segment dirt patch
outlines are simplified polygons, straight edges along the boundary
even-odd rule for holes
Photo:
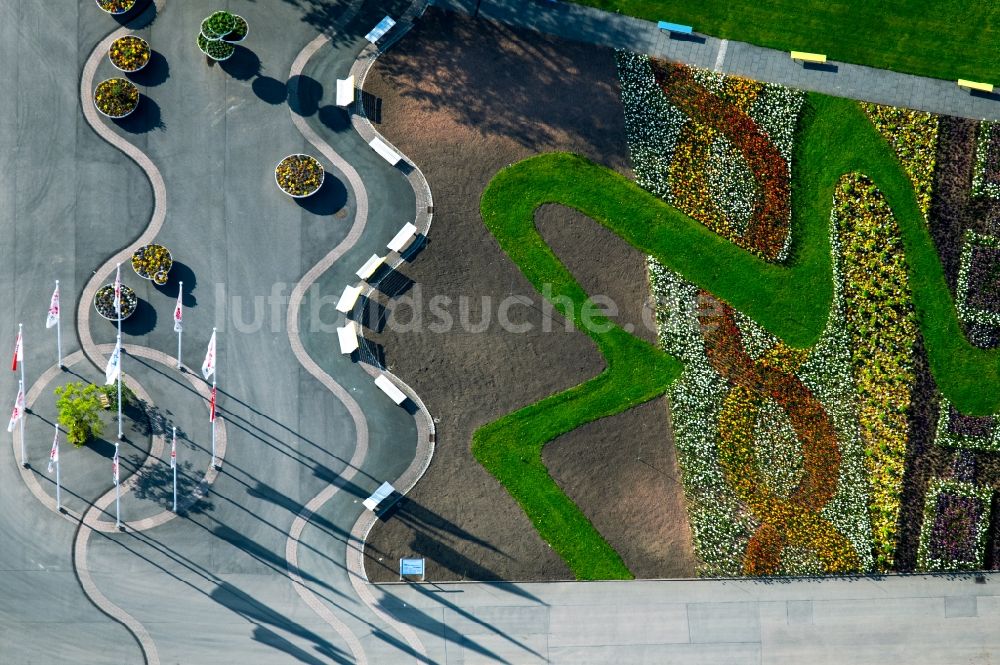
[[[400,271],[417,284],[401,299],[385,303],[392,313],[385,331],[371,337],[385,348],[387,364],[417,390],[438,422],[435,459],[425,476],[390,520],[375,525],[366,544],[366,569],[373,582],[395,580],[398,557],[417,554],[428,559],[428,579],[565,579],[572,576],[560,558],[541,540],[519,506],[471,456],[470,441],[475,429],[520,407],[588,379],[603,370],[603,361],[590,339],[547,314],[539,296],[485,229],[478,212],[480,194],[498,169],[539,152],[570,149],[628,174],[628,160],[613,52],[430,9],[410,34],[378,61],[366,83],[366,92],[382,99],[382,132],[422,168],[434,194],[435,214],[428,247]],[[677,474],[663,400],[572,432],[547,446],[544,457],[552,473],[640,576],[675,576],[690,568],[690,538],[680,488],[654,473]],[[647,293],[643,256],[594,223],[567,209],[549,205],[538,215],[541,232],[586,288],[617,301],[620,321],[635,324],[643,338],[654,340],[652,331],[642,329],[643,303]],[[529,299],[505,310],[508,325],[500,324],[501,305],[510,295]],[[412,325],[415,310],[421,312],[421,325]],[[510,331],[528,323],[530,332]],[[638,457],[659,470],[645,469]],[[637,513],[636,498],[646,505]]]

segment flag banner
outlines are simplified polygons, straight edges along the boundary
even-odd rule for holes
[[[16,372],[18,369],[18,363],[23,361],[23,345],[22,334],[19,330],[17,337],[12,362],[12,371]]]
[[[120,375],[120,364],[121,344],[120,337],[117,341],[116,346],[109,359],[106,369],[106,385],[113,385]]]
[[[182,332],[182,293],[179,291],[174,312],[174,331],[179,333]]]
[[[119,456],[117,448],[113,457],[113,482],[116,487],[119,483]]]
[[[174,433],[172,441],[170,459],[170,466],[172,469],[176,468],[176,459],[177,455],[176,450],[176,433]]]
[[[210,405],[210,422],[214,422],[216,415],[216,388],[214,385],[211,390]]]
[[[114,300],[113,302],[116,314],[120,319],[121,313],[121,286],[120,263],[117,267],[116,276],[114,284]]]
[[[14,428],[19,420],[24,417],[25,403],[25,397],[23,389],[19,389],[13,409],[11,418],[8,427],[8,432],[13,432]]]
[[[203,375],[206,380],[212,376],[215,372],[216,350],[216,332],[213,330],[208,346],[205,358],[203,362],[201,370]]]
[[[59,321],[60,315],[59,292],[59,288],[57,284],[50,300],[50,305],[46,322],[46,328],[54,327]]]
[[[51,474],[55,466],[59,461],[58,438],[58,430],[56,430],[50,454],[50,458],[47,469],[47,473]]]

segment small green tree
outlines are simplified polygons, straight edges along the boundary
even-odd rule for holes
[[[106,396],[109,402],[109,408],[112,410],[117,410],[117,405],[118,391],[117,382],[110,385],[105,385],[95,386],[98,391]],[[131,403],[135,402],[135,394],[124,382],[124,374],[123,372],[122,392],[122,405],[123,409]]]
[[[67,440],[78,447],[83,446],[91,436],[99,436],[103,430],[103,424],[100,419],[101,406],[98,396],[98,388],[94,385],[77,382],[55,388],[54,392],[57,398],[56,404],[59,422],[67,430]]]

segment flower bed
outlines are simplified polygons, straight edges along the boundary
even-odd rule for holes
[[[974,570],[984,568],[986,537],[989,526],[990,508],[992,489],[954,480],[939,480],[932,483],[928,489],[925,500],[924,519],[921,530],[917,564],[920,571],[933,571]]]
[[[161,245],[152,244],[138,248],[131,258],[131,264],[137,275],[145,279],[149,279],[160,286],[167,283],[169,272],[172,266],[172,258],[170,252]]]
[[[978,450],[993,452],[1000,452],[1000,428],[997,427],[996,416],[966,416],[957,411],[947,399],[942,398],[935,436],[935,444],[951,448]]]
[[[232,30],[221,38],[223,41],[234,43],[243,41],[247,36],[250,29],[247,22],[243,17],[233,14],[234,26]]]
[[[116,78],[106,80],[97,85],[94,95],[94,102],[97,109],[106,116],[115,119],[123,118],[135,111],[139,101],[139,92],[137,87],[131,82],[123,78]]]
[[[94,305],[99,315],[108,320],[119,321],[114,305],[114,284],[109,284],[100,288],[95,297]],[[121,320],[127,319],[134,313],[138,305],[138,298],[132,289],[125,285],[121,285]]]
[[[203,34],[199,33],[197,40],[198,47],[205,55],[214,60],[219,61],[223,61],[231,57],[235,51],[235,47],[231,44],[227,42],[219,40],[209,40]]]
[[[1000,131],[997,127],[997,123],[984,120],[978,125],[972,186],[972,195],[977,196],[984,196],[994,199],[1000,199]]]
[[[129,11],[136,4],[136,0],[96,0],[97,6],[102,10],[110,14],[117,15],[123,14]]]
[[[228,35],[236,29],[237,23],[235,15],[227,11],[217,11],[204,19],[201,25],[201,34],[207,39],[211,41],[219,40]]]
[[[321,164],[313,157],[303,154],[294,154],[286,157],[279,162],[275,169],[275,180],[280,189],[293,198],[304,198],[312,195],[322,186],[325,176],[325,172]]]
[[[930,113],[861,102],[861,106],[878,130],[894,149],[914,187],[920,209],[927,219],[930,207],[937,148],[938,117]]]
[[[113,66],[122,71],[128,73],[137,72],[148,64],[151,54],[150,48],[147,42],[141,38],[133,35],[127,35],[114,41],[109,50],[109,58]]]

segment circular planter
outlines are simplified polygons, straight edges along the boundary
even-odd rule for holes
[[[235,51],[235,47],[231,44],[227,42],[219,40],[210,40],[200,33],[197,39],[198,48],[209,58],[216,61],[224,61],[231,57]]]
[[[236,21],[236,27],[229,33],[221,38],[222,40],[228,43],[239,43],[246,39],[249,32],[249,26],[247,22],[243,17],[233,14]]]
[[[237,23],[235,15],[225,11],[217,11],[204,19],[201,25],[201,33],[207,40],[214,41],[219,40],[232,32],[236,27]]]
[[[94,306],[99,315],[106,320],[113,321],[119,320],[114,307],[114,284],[107,284],[99,289],[95,297]],[[129,287],[123,284],[121,288],[121,321],[128,318],[137,310],[138,299],[133,290]]]
[[[118,15],[125,14],[135,6],[137,0],[95,0],[98,7],[105,12],[114,15]]]
[[[292,154],[280,161],[275,168],[275,182],[284,193],[293,198],[306,198],[316,193],[322,186],[325,176],[325,170],[316,158],[303,154]]]
[[[109,50],[109,59],[115,68],[126,73],[135,73],[144,68],[150,60],[151,52],[149,45],[144,39],[133,35],[127,35],[114,41]]]
[[[115,78],[103,81],[95,88],[94,99],[95,106],[100,113],[112,119],[121,119],[131,114],[137,108],[139,100],[139,90],[132,82],[122,78]]]
[[[137,249],[131,257],[132,268],[139,277],[151,280],[156,284],[161,286],[166,284],[173,261],[170,252],[163,245],[150,244]]]

